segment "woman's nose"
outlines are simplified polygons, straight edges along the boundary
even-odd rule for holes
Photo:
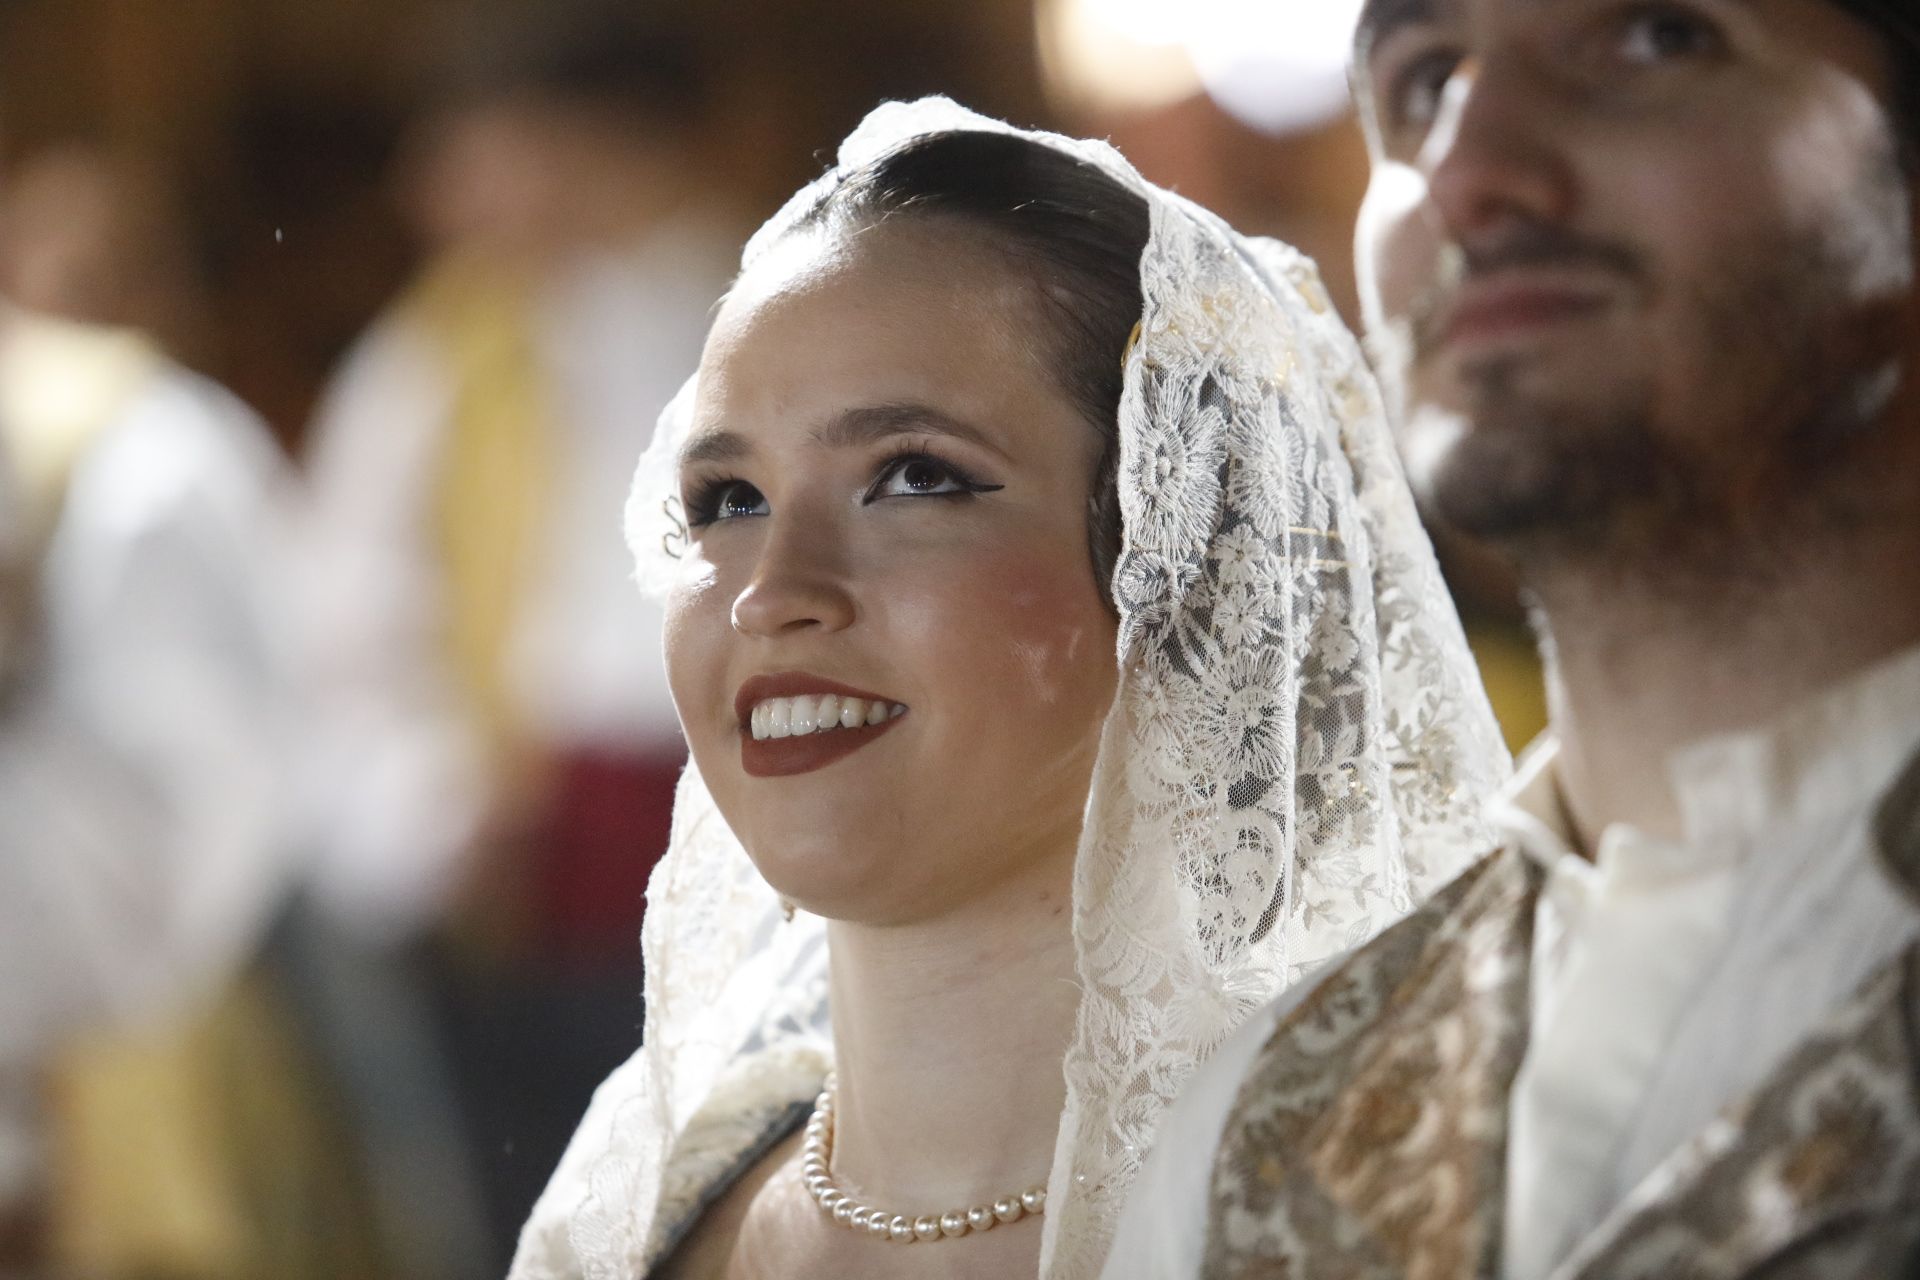
[[[732,603],[731,619],[734,630],[743,635],[770,638],[815,629],[834,632],[850,625],[856,616],[854,597],[830,535],[826,531],[794,527],[769,529],[750,578]]]

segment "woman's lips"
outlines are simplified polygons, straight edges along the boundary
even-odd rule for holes
[[[751,777],[790,776],[822,768],[875,741],[906,713],[907,707],[884,696],[800,671],[754,677],[742,685],[735,698],[736,723],[742,739],[742,766]]]
[[[743,729],[741,743],[742,767],[749,776],[762,778],[791,776],[823,768],[871,743],[898,723],[898,716],[878,724],[795,737],[756,739]]]

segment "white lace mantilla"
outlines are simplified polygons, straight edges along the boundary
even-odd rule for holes
[[[1140,268],[1146,308],[1128,359],[1119,421],[1123,547],[1114,574],[1121,687],[1102,740],[1076,872],[1073,922],[1083,999],[1064,1069],[1068,1093],[1049,1181],[1040,1273],[1049,1280],[1080,1280],[1097,1274],[1120,1206],[1164,1111],[1198,1063],[1251,1013],[1311,967],[1366,939],[1492,844],[1478,813],[1507,772],[1508,760],[1393,450],[1375,384],[1307,259],[1281,244],[1241,237],[1199,207],[1146,183],[1107,145],[1026,133],[1098,167],[1149,200],[1153,230]],[[653,875],[643,944],[648,1015],[644,1048],[603,1087],[523,1237],[512,1280],[635,1280],[659,1257],[791,1104],[809,1098],[829,1065],[823,924],[804,915],[783,923],[775,900],[691,770],[680,787],[671,850]],[[1021,132],[938,99],[880,107],[842,146],[837,169],[795,197],[747,246],[748,264],[843,175],[913,137],[954,130]],[[639,470],[627,520],[643,587],[661,589],[672,579],[674,459],[688,422],[691,385],[668,410]]]

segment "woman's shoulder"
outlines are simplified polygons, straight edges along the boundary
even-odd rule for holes
[[[751,1154],[727,1180],[711,1189],[712,1194],[680,1232],[678,1243],[649,1271],[647,1280],[723,1280],[740,1233],[756,1199],[776,1173],[793,1159],[802,1138],[799,1128],[789,1128],[770,1145]]]
[[[724,1219],[714,1213],[744,1187],[744,1203],[751,1203],[754,1178],[779,1167],[773,1156],[799,1131],[826,1067],[820,1056],[789,1047],[743,1055],[728,1067],[690,1120],[668,1132],[659,1125],[643,1053],[604,1082],[523,1231],[510,1280],[575,1280],[588,1273],[671,1275],[682,1272],[661,1270],[661,1260],[672,1258],[678,1268],[688,1241]]]

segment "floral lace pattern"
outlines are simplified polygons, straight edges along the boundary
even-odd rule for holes
[[[1283,245],[1241,238],[1208,212],[1147,184],[1106,145],[1029,133],[1105,171],[1150,202],[1153,230],[1140,269],[1146,308],[1127,362],[1118,451],[1124,539],[1112,586],[1119,617],[1120,691],[1102,740],[1075,877],[1073,923],[1083,999],[1064,1071],[1068,1093],[1048,1188],[1040,1275],[1075,1280],[1098,1273],[1122,1201],[1165,1110],[1196,1066],[1244,1019],[1310,967],[1374,934],[1491,845],[1477,813],[1507,772],[1507,756],[1407,490],[1371,377],[1307,260]],[[828,1060],[820,923],[803,916],[787,924],[693,771],[678,795],[674,840],[648,891],[646,1046],[603,1090],[525,1233],[513,1280],[628,1280],[643,1273],[774,1111],[813,1089]],[[1016,131],[939,99],[879,108],[841,148],[838,169],[798,194],[747,246],[750,261],[843,173],[914,137],[951,130]],[[628,527],[645,589],[671,584],[673,457],[685,428],[691,387],[669,408],[637,474]]]

